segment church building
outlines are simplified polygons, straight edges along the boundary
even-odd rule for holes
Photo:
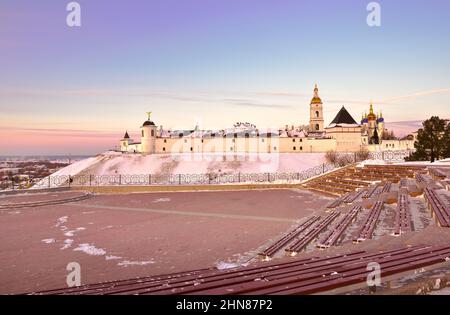
[[[197,126],[191,130],[167,130],[157,126],[151,119],[151,112],[147,112],[147,118],[140,127],[140,141],[132,140],[127,131],[120,141],[120,151],[126,153],[160,154],[197,153],[222,153],[226,154],[243,153],[307,153],[332,151],[343,152],[355,152],[365,149],[369,151],[374,151],[404,149],[412,149],[414,145],[414,139],[390,140],[385,144],[383,139],[386,132],[382,114],[376,115],[373,109],[373,104],[370,104],[369,114],[363,115],[359,125],[343,105],[329,125],[325,127],[323,112],[324,107],[316,84],[310,104],[309,126],[305,128],[297,127],[289,127],[274,129],[259,129],[249,123],[237,123],[231,128],[223,130],[200,130]]]

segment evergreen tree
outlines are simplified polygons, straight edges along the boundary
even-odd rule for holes
[[[422,123],[423,128],[419,129],[417,139],[414,145],[416,150],[406,159],[409,161],[425,161],[429,160],[433,162],[437,159],[450,157],[450,128],[446,121],[436,116],[434,116]]]
[[[379,144],[379,138],[377,128],[376,130],[375,128],[374,133],[371,139],[371,143],[374,144]]]
[[[446,128],[444,135],[443,144],[443,157],[446,158],[450,157],[450,122],[448,122]]]

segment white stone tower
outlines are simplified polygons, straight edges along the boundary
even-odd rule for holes
[[[310,106],[310,122],[309,131],[312,132],[324,132],[323,106],[322,102],[318,94],[318,88],[316,83],[314,91],[314,95],[311,101]]]
[[[131,141],[130,137],[129,136],[127,131],[126,131],[124,136],[122,140],[120,140],[120,151],[125,152],[129,151],[128,150],[128,147]]]
[[[151,112],[147,112],[148,118],[143,124],[141,127],[141,139],[142,153],[147,154],[154,154],[156,150],[156,136],[157,128],[154,122],[152,122],[150,118],[151,114]]]

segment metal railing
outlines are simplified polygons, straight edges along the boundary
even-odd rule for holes
[[[394,161],[404,161],[405,158],[409,156],[412,151],[413,150],[399,150],[397,151],[385,151],[373,152],[369,152],[369,158],[367,159],[373,160]]]
[[[103,186],[136,185],[142,186],[153,185],[205,185],[259,183],[299,183],[311,178],[333,170],[337,167],[332,164],[322,164],[315,167],[299,172],[253,173],[243,173],[239,172],[230,174],[222,173],[198,174],[126,174],[98,175],[86,174],[70,176],[71,175],[56,175],[50,176],[36,183],[33,187],[38,188],[89,186]]]

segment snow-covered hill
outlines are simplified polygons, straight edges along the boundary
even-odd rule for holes
[[[134,154],[123,154],[115,152],[107,152],[97,156],[76,162],[51,175],[53,176],[60,175],[71,175],[71,176],[84,174],[99,175],[108,175],[121,174],[125,175],[144,174],[205,174],[218,172],[227,173],[235,173],[240,172],[244,173],[285,172],[299,172],[321,164],[325,162],[324,154],[320,153],[304,153],[260,154],[234,155],[212,154],[181,154],[177,155],[169,154],[146,155]]]
[[[325,153],[313,153],[251,154],[239,155],[209,154],[181,154],[177,155],[169,154],[144,155],[138,154],[124,154],[116,152],[106,152],[96,156],[76,162],[54,173],[36,184],[32,188],[67,186],[70,176],[81,175],[126,175],[157,175],[151,178],[157,178],[163,176],[179,174],[194,175],[202,174],[209,178],[239,174],[288,173],[299,173],[325,163]],[[92,176],[76,176],[80,179],[90,183]],[[115,184],[109,181],[98,183],[94,176],[94,185],[100,185]]]

